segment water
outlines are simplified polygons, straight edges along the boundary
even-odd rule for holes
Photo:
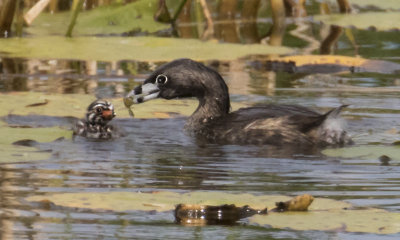
[[[17,201],[29,196],[56,193],[74,192],[155,191],[165,190],[182,192],[203,190],[239,193],[296,195],[306,193],[319,197],[326,197],[350,202],[359,207],[376,207],[396,212],[400,211],[398,199],[400,192],[400,164],[394,160],[384,167],[379,160],[329,158],[315,152],[311,155],[293,154],[262,146],[207,145],[200,146],[182,132],[185,117],[168,119],[116,119],[113,124],[125,130],[128,136],[112,141],[88,141],[84,139],[66,140],[49,144],[41,144],[40,150],[52,149],[52,158],[43,161],[6,164],[0,166],[2,189],[2,229],[8,229],[17,239],[34,238],[64,238],[83,239],[98,236],[102,238],[132,238],[143,239],[166,238],[186,239],[190,238],[237,239],[273,238],[328,239],[341,239],[374,238],[379,236],[368,234],[281,230],[249,225],[244,221],[235,226],[182,227],[175,224],[172,212],[157,213],[145,212],[116,212],[79,209],[54,209],[48,210],[24,201]],[[400,126],[398,93],[377,93],[298,91],[280,87],[272,96],[253,94],[234,94],[233,101],[293,103],[326,109],[345,103],[352,104],[343,114],[348,119],[349,131],[359,145],[371,142],[390,143],[398,139],[398,134],[390,134],[386,131]],[[8,117],[8,123],[33,126],[43,122],[43,118],[27,117]],[[72,123],[67,119],[56,118],[45,121],[49,124],[67,127]],[[400,237],[394,234],[393,239]]]
[[[394,160],[385,165],[378,159],[349,159],[325,156],[318,151],[296,152],[264,146],[200,145],[182,132],[185,117],[175,117],[168,119],[116,119],[112,124],[126,132],[127,136],[111,141],[88,141],[84,139],[64,140],[39,145],[38,149],[51,152],[51,157],[42,161],[7,163],[0,163],[0,219],[1,239],[233,239],[398,239],[400,234],[382,235],[336,231],[298,231],[253,225],[244,219],[233,226],[186,227],[175,224],[172,212],[155,212],[133,211],[124,212],[56,207],[48,208],[26,201],[26,197],[56,193],[93,192],[145,192],[166,190],[175,192],[206,191],[219,191],[233,193],[249,193],[257,195],[279,194],[292,196],[307,193],[317,197],[323,197],[350,202],[358,207],[374,207],[400,213],[400,163]],[[343,114],[348,123],[348,131],[353,137],[357,145],[375,144],[387,145],[399,140],[400,118],[400,95],[398,69],[387,68],[382,72],[363,70],[353,73],[341,73],[344,69],[325,67],[318,71],[307,69],[296,72],[286,72],[282,69],[267,69],[265,60],[261,56],[232,61],[208,61],[204,63],[214,67],[222,74],[229,87],[232,101],[251,104],[270,103],[295,103],[324,111],[342,104],[350,104]],[[125,61],[115,63],[11,58],[1,57],[0,92],[26,91],[63,94],[82,93],[99,97],[122,97],[129,89],[138,84],[160,63]],[[365,58],[389,61],[400,64],[398,32],[379,32],[363,30],[352,30],[358,45],[356,50],[342,34],[334,50],[336,55],[354,56],[358,54]],[[71,127],[73,121],[69,118],[34,116],[22,117],[10,115],[2,121],[16,125]],[[292,47],[299,47],[300,54],[309,51],[307,43],[291,36],[286,29],[287,38],[282,45]],[[258,22],[259,31],[270,28],[271,20]],[[321,27],[318,23],[312,23],[313,30]],[[287,28],[291,30],[296,26],[292,21]],[[88,67],[94,65],[95,70],[91,73]],[[235,40],[225,37],[224,41],[231,42]],[[315,49],[310,52],[316,55],[319,50]]]
[[[325,197],[349,201],[357,206],[376,207],[399,212],[398,197],[400,193],[399,164],[395,163],[388,166],[382,166],[379,161],[352,159],[327,158],[320,155],[285,157],[278,153],[271,154],[266,147],[250,146],[220,146],[216,145],[198,146],[179,131],[185,119],[149,120],[139,120],[123,119],[113,123],[126,129],[128,136],[111,142],[92,142],[81,139],[74,141],[64,141],[41,145],[42,149],[51,148],[53,155],[50,159],[31,163],[1,164],[3,220],[11,222],[15,238],[57,238],[62,237],[78,239],[89,238],[99,234],[104,238],[118,238],[131,237],[148,239],[173,237],[179,239],[185,239],[194,237],[221,236],[221,239],[230,236],[235,239],[249,239],[270,237],[275,238],[339,238],[351,239],[354,234],[350,233],[299,232],[295,231],[271,229],[248,225],[244,222],[232,227],[212,226],[202,228],[188,227],[181,227],[174,224],[172,212],[157,213],[141,212],[115,212],[79,209],[57,209],[46,210],[26,202],[18,203],[14,199],[43,194],[71,192],[109,192],[118,191],[137,192],[168,190],[182,192],[199,190],[222,191],[237,193],[296,195],[306,193],[319,197]],[[372,234],[361,234],[367,237]]]

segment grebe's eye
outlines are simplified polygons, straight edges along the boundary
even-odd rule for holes
[[[167,83],[168,79],[166,75],[161,74],[157,76],[156,79],[156,83],[160,85],[163,85]]]
[[[96,108],[96,112],[99,113],[103,112],[102,111],[102,109],[103,108],[100,107]]]

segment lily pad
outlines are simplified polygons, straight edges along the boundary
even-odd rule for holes
[[[378,159],[382,156],[385,155],[389,157],[393,160],[400,160],[400,146],[358,146],[356,147],[339,148],[333,149],[326,149],[321,152],[330,157],[350,158],[373,159]]]
[[[398,224],[400,220],[400,214],[378,209],[370,208],[371,209],[350,210],[340,209],[321,211],[296,212],[290,212],[282,214],[271,214],[267,216],[253,216],[249,221],[263,226],[267,225],[276,228],[288,228],[296,230],[308,230],[329,231],[352,232],[372,233],[381,234],[391,234],[400,232],[400,227]]]
[[[6,116],[7,114],[26,115],[30,114],[54,116],[70,116],[79,118],[84,116],[87,106],[95,99],[93,96],[80,94],[47,94],[31,92],[11,92],[9,93],[0,94],[0,116]],[[29,105],[46,101],[47,99],[47,104],[34,107],[26,107]]]
[[[76,94],[47,94],[31,92],[12,92],[0,94],[0,116],[5,116],[11,113],[17,115],[30,115],[28,114],[62,117],[71,116],[69,117],[84,118],[87,107],[95,99],[92,95]],[[133,111],[135,115],[135,118],[169,118],[175,115],[189,116],[194,112],[198,105],[198,100],[192,99],[166,100],[157,99],[150,104],[133,105]],[[121,98],[115,98],[113,99],[107,99],[113,103],[118,118],[130,118],[129,114]],[[232,102],[232,110],[247,106],[245,104]],[[34,107],[26,107],[29,105],[46,101],[47,99],[47,104],[41,105]]]
[[[0,150],[2,153],[0,156],[0,163],[24,162],[31,161],[35,161],[48,159],[50,157],[50,153],[46,152],[41,152],[37,149],[33,147],[13,146],[14,145],[4,144],[0,144]]]
[[[237,206],[249,205],[253,209],[273,208],[278,201],[286,201],[291,198],[286,196],[270,195],[257,196],[249,194],[232,194],[221,192],[191,192],[182,194],[173,192],[163,192],[145,193],[119,192],[103,193],[105,192],[78,193],[67,193],[28,197],[26,200],[34,202],[46,202],[50,201],[59,206],[78,208],[109,210],[121,212],[137,210],[148,211],[172,211],[178,203],[209,205],[234,204]],[[352,210],[352,205],[345,202],[320,198],[316,198],[310,207],[308,212],[269,213],[268,215],[259,215],[249,218],[250,223],[266,226],[266,225],[278,228],[289,228],[297,230],[339,230],[351,232],[358,232],[381,233],[383,234],[400,232],[400,228],[398,224],[400,220],[400,213],[392,213],[384,210],[374,209]]]
[[[169,61],[178,58],[191,58],[195,60],[208,60],[212,59],[227,60],[231,60],[250,55],[259,54],[286,54],[292,51],[290,48],[256,44],[245,45],[226,43],[220,43],[212,41],[203,42],[199,40],[191,39],[162,38],[152,37],[134,37],[130,38],[118,37],[109,37],[105,38],[93,37],[85,37],[67,38],[59,36],[45,36],[47,37],[25,38],[14,38],[0,39],[0,56],[3,54],[9,57],[39,58],[42,59],[65,59],[111,61],[127,60],[150,61]]]
[[[0,128],[0,136],[8,136],[0,139],[0,144],[11,144],[16,141],[24,139],[28,139],[33,140],[40,142],[50,142],[62,137],[69,139],[72,137],[72,131],[64,129],[58,127],[44,128],[15,128],[9,127],[1,123]]]
[[[20,140],[27,139],[34,140],[40,142],[49,142],[53,141],[58,138],[63,137],[69,139],[72,137],[72,131],[67,130],[56,127],[48,128],[12,128],[8,126],[4,123],[0,122],[0,136],[7,136],[0,139],[0,150],[2,153],[0,157],[0,163],[4,163],[26,161],[42,160],[46,159],[50,157],[50,153],[46,152],[42,152],[37,149],[33,147],[17,146],[12,145],[13,142]]]
[[[349,14],[344,14],[322,15],[314,16],[315,20],[324,22],[326,24],[335,25],[345,27],[349,27],[351,26],[360,29],[367,29],[371,27],[378,29],[376,30],[384,31],[396,29],[400,29],[400,12],[367,12],[369,13]]]
[[[74,28],[73,35],[91,35],[120,34],[125,32],[134,31],[149,32],[151,33],[171,27],[169,24],[164,24],[154,21],[153,16],[158,7],[158,0],[141,0],[125,5],[119,4],[115,4],[104,7],[101,7],[88,11],[81,12],[78,17],[76,26]],[[38,35],[60,35],[64,36],[66,32],[71,16],[71,12],[51,13],[42,13],[27,30],[29,34]]]

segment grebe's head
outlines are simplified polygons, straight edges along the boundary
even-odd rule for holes
[[[152,73],[143,83],[143,84],[130,91],[124,99],[125,106],[129,108],[132,104],[141,103],[152,99],[159,98],[169,99],[191,97],[195,97],[199,99],[201,104],[204,100],[217,101],[221,112],[229,113],[230,105],[228,88],[224,81],[218,72],[198,62],[188,59],[178,59],[161,66]]]
[[[103,100],[96,100],[89,105],[87,109],[86,118],[87,122],[92,125],[100,125],[104,126],[105,125],[115,117],[116,115],[114,111],[114,106],[110,102]]]

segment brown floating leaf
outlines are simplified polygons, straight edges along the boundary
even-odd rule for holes
[[[312,196],[308,194],[303,194],[305,195],[300,195],[295,197],[288,201],[284,202],[277,202],[276,205],[278,211],[307,211],[309,207],[313,201],[314,200],[313,196]]]

